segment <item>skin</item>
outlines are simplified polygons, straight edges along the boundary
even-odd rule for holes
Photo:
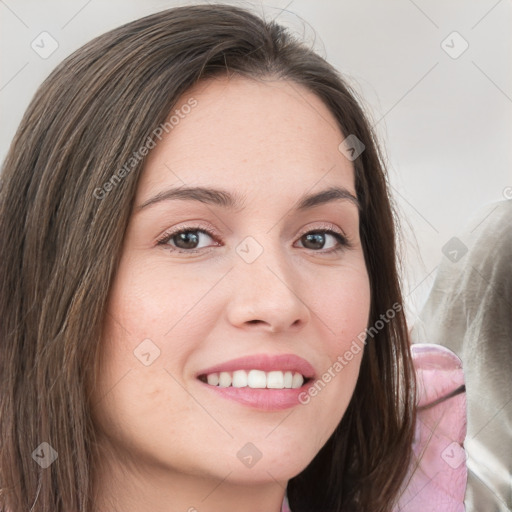
[[[125,237],[121,260],[110,294],[103,335],[103,357],[94,410],[102,456],[96,468],[95,482],[97,510],[169,512],[280,511],[287,481],[306,467],[338,426],[354,390],[362,356],[362,350],[309,403],[278,411],[264,412],[215,395],[194,377],[199,370],[245,355],[294,353],[312,363],[318,379],[367,326],[370,304],[369,281],[359,236],[358,208],[349,200],[336,200],[302,212],[292,210],[300,196],[334,186],[347,188],[355,197],[354,166],[337,148],[344,138],[328,108],[315,95],[300,85],[281,80],[232,77],[199,82],[183,96],[176,108],[195,97],[197,104],[149,153],[137,190],[134,208]],[[245,208],[230,209],[190,200],[166,200],[138,210],[138,206],[165,189],[184,185],[217,187],[245,197]],[[176,236],[160,246],[156,241],[171,229],[199,226],[214,230],[215,237],[195,231],[197,253],[186,253]],[[330,233],[315,246],[302,233],[327,227],[343,232],[352,245],[343,248]],[[161,353],[148,367],[133,355],[140,343],[149,337]],[[249,235],[264,251],[249,265],[235,249]],[[250,441],[263,455],[250,469],[239,460],[237,452]],[[328,253],[335,246],[342,250]]]

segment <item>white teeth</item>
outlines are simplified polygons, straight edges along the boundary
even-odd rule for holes
[[[284,374],[284,388],[292,388],[293,378],[293,373],[290,371],[286,371]]]
[[[207,381],[209,385],[211,385],[215,386],[219,384],[219,375],[216,373],[212,373],[207,376]]]
[[[233,375],[232,386],[235,387],[246,387],[248,384],[248,378],[247,373],[243,370],[233,371]]]
[[[221,372],[219,376],[219,386],[222,387],[227,387],[231,386],[232,382],[232,378],[230,373],[228,372]]]
[[[279,371],[272,371],[267,373],[267,387],[270,388],[279,389],[283,389],[284,387],[284,377],[283,372]]]
[[[250,370],[248,374],[248,380],[247,385],[251,388],[265,388],[267,384],[267,380],[266,373],[260,370]]]
[[[292,381],[292,388],[298,388],[302,386],[304,380],[302,375],[298,373],[294,373]]]
[[[299,372],[285,371],[275,371],[265,372],[261,370],[252,370],[248,371],[242,370],[237,370],[233,372],[228,372],[212,373],[207,375],[207,381],[209,385],[223,387],[235,387],[239,388],[248,387],[252,388],[285,389],[296,389],[301,387],[304,382],[304,378]]]

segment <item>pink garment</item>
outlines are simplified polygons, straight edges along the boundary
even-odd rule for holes
[[[403,491],[394,512],[465,512],[464,497],[467,478],[466,455],[463,445],[466,434],[466,395],[464,391],[428,409],[418,412],[415,438],[413,446],[415,456],[403,487]],[[412,351],[418,385],[418,407],[429,404],[459,388],[464,384],[464,376],[460,359],[448,349],[439,345],[427,344],[413,344]],[[285,495],[281,512],[291,512]]]

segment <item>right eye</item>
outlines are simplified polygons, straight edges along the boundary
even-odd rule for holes
[[[190,227],[177,229],[170,232],[166,232],[158,241],[158,245],[165,245],[170,246],[171,251],[184,252],[198,252],[208,246],[198,247],[201,241],[201,238],[207,238],[214,239],[214,233],[204,228],[197,226],[192,226]]]

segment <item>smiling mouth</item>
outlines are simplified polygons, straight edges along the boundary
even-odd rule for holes
[[[266,372],[261,370],[254,369],[252,370],[237,370],[230,372],[225,371],[221,372],[215,372],[198,376],[199,380],[211,386],[218,387],[250,388],[255,389],[297,389],[308,383],[311,379],[303,376],[301,373],[289,370],[285,371],[270,371]]]

